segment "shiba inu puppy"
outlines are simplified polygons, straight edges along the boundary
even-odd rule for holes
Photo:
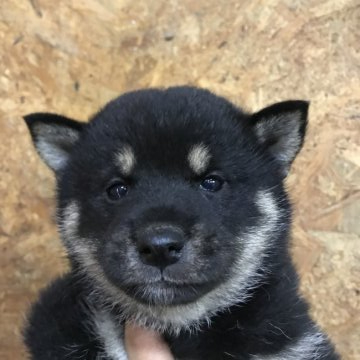
[[[57,182],[57,217],[60,234],[71,264],[69,272],[46,288],[32,309],[24,332],[26,344],[33,359],[96,359],[123,360],[128,358],[123,343],[123,328],[126,320],[161,332],[176,359],[241,359],[262,360],[339,359],[330,342],[309,317],[307,304],[298,293],[298,278],[289,254],[291,209],[283,184],[292,162],[303,144],[307,121],[308,103],[304,101],[287,101],[275,104],[253,114],[248,113],[208,91],[190,87],[176,87],[163,90],[154,89],[131,92],[121,96],[108,104],[86,124],[54,114],[36,113],[25,117],[37,151],[48,166],[54,170]]]

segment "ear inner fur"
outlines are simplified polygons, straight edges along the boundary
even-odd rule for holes
[[[309,103],[304,101],[285,101],[287,102],[278,103],[265,108],[252,116],[252,125],[259,142],[278,162],[285,175],[289,170],[292,162],[302,146],[304,139],[307,122],[307,116]]]
[[[59,115],[47,113],[35,113],[24,116],[24,119],[29,129],[36,149],[43,160],[50,168],[56,172],[61,171],[65,166],[68,160],[70,151],[78,140],[81,132],[85,125],[79,122]]]

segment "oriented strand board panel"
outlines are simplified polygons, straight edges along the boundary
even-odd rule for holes
[[[92,0],[62,1],[40,0],[8,0],[0,2],[0,152],[0,250],[1,277],[0,284],[0,359],[25,359],[20,333],[26,310],[40,288],[66,269],[66,262],[54,225],[54,178],[36,155],[21,116],[33,111],[53,111],[84,120],[104,103],[122,92],[143,87],[191,84],[206,87],[252,110],[283,99],[296,98],[311,100],[310,127],[305,146],[288,179],[288,186],[295,206],[294,233],[294,256],[302,277],[302,290],[312,305],[312,314],[333,339],[344,359],[360,359],[360,25],[360,5],[358,0],[254,0],[250,1],[228,0],[154,0]]]

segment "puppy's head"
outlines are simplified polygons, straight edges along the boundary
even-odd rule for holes
[[[178,329],[189,326],[234,303],[246,300],[250,290],[257,285],[285,250],[289,219],[289,208],[283,188],[282,182],[302,144],[306,127],[308,103],[301,101],[289,101],[273,105],[253,114],[247,114],[225,100],[206,91],[187,87],[179,87],[165,90],[145,90],[126,94],[111,102],[86,124],[51,114],[33,114],[25,117],[38,152],[44,160],[55,172],[58,184],[58,216],[61,235],[75,268],[93,281],[95,289],[108,301],[120,305],[126,317],[154,327]]]

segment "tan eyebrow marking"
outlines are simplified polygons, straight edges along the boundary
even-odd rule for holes
[[[120,167],[121,171],[124,175],[130,175],[135,165],[136,161],[136,159],[133,150],[129,145],[125,145],[116,155],[116,164]]]
[[[192,147],[189,152],[188,156],[188,160],[190,167],[195,173],[199,175],[204,172],[209,164],[209,163],[211,156],[207,147],[203,144],[197,144]]]

